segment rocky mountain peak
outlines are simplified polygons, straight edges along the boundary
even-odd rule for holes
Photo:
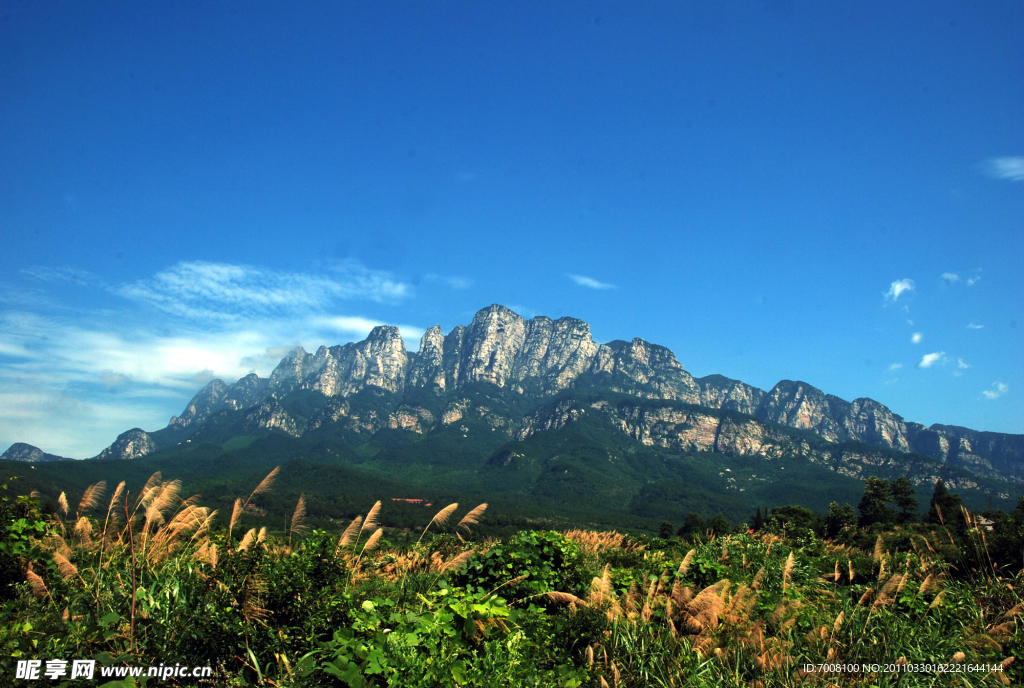
[[[32,463],[63,460],[68,460],[63,457],[46,453],[37,447],[26,443],[18,442],[13,444],[0,456],[0,460],[24,462]]]

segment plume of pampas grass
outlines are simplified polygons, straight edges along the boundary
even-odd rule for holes
[[[481,517],[488,507],[488,503],[483,503],[478,506],[466,514],[459,522],[456,527],[456,530],[463,527],[468,533],[470,525],[478,525],[480,517]]]
[[[381,539],[383,532],[383,528],[377,528],[369,538],[361,551],[360,556],[375,549]]]
[[[783,572],[782,581],[782,588],[784,592],[788,589],[788,580],[795,566],[795,562],[794,553],[791,551],[786,561]]]
[[[883,539],[881,535],[879,535],[876,541],[874,548],[873,555],[873,559],[877,562],[881,560],[884,550],[884,544]]]
[[[833,637],[838,633],[843,623],[845,615],[845,611],[840,611],[833,625],[832,633]]]
[[[852,584],[856,574],[855,570],[852,563],[852,560],[848,560],[848,566],[849,580],[851,584]]]
[[[300,496],[290,522],[290,532],[300,531],[305,527],[301,524],[305,519],[307,515],[306,504],[304,498],[304,494],[300,494]]]
[[[243,537],[238,547],[238,551],[246,551],[252,543],[255,538],[256,534],[256,530],[254,528],[247,531]]]
[[[261,543],[265,542],[266,538],[266,527],[261,527],[258,533],[257,538],[257,542]]]
[[[341,548],[352,544],[357,535],[360,531],[360,527],[363,521],[362,516],[356,516],[343,533],[338,542],[335,549],[335,554]]]
[[[229,538],[242,512],[243,507],[243,503],[241,499],[237,498],[234,503],[231,516],[229,523]]]
[[[106,481],[100,481],[88,487],[84,492],[79,504],[77,513],[80,515],[86,511],[94,508],[99,505],[102,495],[106,488]]]
[[[61,511],[64,517],[66,517],[69,509],[68,504],[67,498],[65,492],[61,492],[58,498],[58,504]]]
[[[572,594],[558,591],[549,591],[543,594],[550,600],[558,604],[574,604],[580,606],[586,606],[588,602]]]
[[[762,566],[755,575],[751,583],[750,587],[755,590],[759,589],[766,574],[766,569]]]
[[[593,667],[594,661],[593,647],[588,644],[586,654],[586,660],[588,667]]]
[[[452,514],[458,507],[458,503],[452,503],[439,511],[431,520],[424,529],[417,543],[418,545],[432,524],[436,524],[442,527],[445,525]]]
[[[42,578],[29,568],[26,574],[27,580],[29,584],[32,594],[36,597],[42,598],[44,595],[50,599],[51,603],[56,609],[56,606]]]
[[[381,507],[381,501],[378,500],[373,506],[363,521],[359,529],[355,542],[356,544],[361,538],[363,532],[374,530],[378,525],[378,518]]]
[[[929,606],[929,608],[933,609],[941,605],[947,592],[944,590],[938,593],[933,601]]]
[[[256,487],[250,497],[268,492],[272,489],[274,483],[282,467],[278,466],[273,469]]]
[[[691,549],[684,557],[676,573],[677,576],[685,576],[691,564],[692,560],[696,553],[696,549]]]
[[[153,473],[143,486],[138,495],[135,507],[132,513],[133,517],[139,508],[143,506],[147,507],[157,491],[162,480],[162,473],[159,471]]]
[[[73,531],[76,536],[80,539],[82,543],[87,545],[91,543],[92,524],[87,517],[83,516],[77,520]]]
[[[455,568],[457,568],[468,561],[474,554],[473,550],[467,550],[457,555],[440,566],[440,572],[443,573]]]
[[[58,567],[58,570],[61,576],[65,580],[79,575],[77,567],[65,557],[58,552],[55,552],[53,556],[54,560]]]
[[[288,546],[290,549],[292,537],[297,532],[301,533],[304,529],[302,523],[306,517],[306,506],[303,493],[301,494],[289,524],[289,535]]]

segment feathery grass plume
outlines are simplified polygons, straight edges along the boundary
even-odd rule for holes
[[[343,533],[338,542],[335,549],[335,554],[341,548],[352,544],[360,531],[360,527],[362,523],[362,516],[356,516]]]
[[[453,503],[440,510],[426,526],[417,543],[418,544],[432,525],[436,524],[440,527],[445,526],[452,513],[458,508],[458,503]]]
[[[859,600],[857,604],[858,606],[862,605],[868,601],[874,593],[876,591],[872,588],[868,588],[864,593]]]
[[[54,560],[58,567],[58,571],[63,579],[67,579],[79,575],[77,567],[57,551],[53,555]]]
[[[153,473],[140,490],[136,499],[136,503],[132,513],[133,518],[139,507],[144,505],[147,506],[152,499],[162,480],[162,473],[159,471]]]
[[[41,493],[37,490],[31,490],[30,493],[30,498],[37,500],[41,497]]]
[[[247,551],[248,547],[251,545],[255,538],[256,534],[256,530],[253,528],[246,532],[241,541],[238,547],[238,551]]]
[[[73,530],[74,533],[83,544],[87,545],[91,543],[92,524],[87,517],[83,516],[77,520]]]
[[[930,609],[933,609],[939,606],[943,603],[946,592],[944,589],[937,594],[935,598],[929,606]]]
[[[964,652],[960,651],[954,654],[950,661],[953,663],[958,663],[963,662],[966,656]]]
[[[276,467],[259,483],[250,496],[250,500],[255,495],[263,494],[270,491],[281,469],[281,466]]]
[[[833,625],[832,634],[833,638],[839,631],[843,623],[845,615],[845,611],[840,611],[839,615],[837,616]]]
[[[593,668],[594,660],[593,647],[588,644],[586,654],[586,661],[589,668]]]
[[[877,539],[874,548],[873,555],[873,559],[876,563],[881,560],[884,550],[884,544],[883,539],[880,534]]]
[[[906,571],[901,578],[899,583],[895,592],[896,595],[899,595],[903,590],[906,585],[907,581],[909,577],[909,571]]]
[[[600,679],[601,688],[610,688],[609,685],[603,676]]]
[[[229,538],[242,512],[243,507],[243,503],[241,499],[237,498],[234,503],[231,516],[229,523]]]
[[[55,552],[59,552],[63,557],[70,558],[73,554],[72,549],[68,546],[66,542],[60,535],[52,534],[43,540],[42,544],[45,548]]]
[[[795,562],[794,553],[791,551],[787,559],[783,570],[782,583],[782,588],[784,592],[788,589],[788,580],[795,566]]]
[[[51,603],[56,609],[56,606],[42,578],[29,568],[26,573],[27,580],[29,584],[31,592],[35,597],[42,598],[44,595],[50,599]]]
[[[688,626],[695,632],[702,632],[706,629],[713,631],[718,628],[719,615],[724,605],[724,598],[730,586],[730,580],[724,579],[701,591],[686,607],[687,619]]]
[[[929,591],[933,586],[935,578],[933,574],[928,574],[921,584],[918,593],[920,595],[922,595]]]
[[[110,523],[116,523],[118,519],[118,511],[114,509],[120,498],[126,485],[126,481],[121,481],[118,485],[114,492],[109,503],[103,529],[102,540],[105,544],[107,537],[107,528]]]
[[[613,678],[613,685],[617,688],[621,679],[620,671],[616,663],[612,662]]]
[[[558,604],[571,604],[581,606],[587,606],[587,602],[584,600],[572,594],[558,591],[549,591],[543,594],[550,600]]]
[[[469,532],[469,525],[476,525],[479,523],[479,519],[487,509],[488,505],[487,503],[483,503],[478,506],[466,514],[459,522],[456,526],[456,530],[462,528]]]
[[[258,533],[257,538],[257,542],[261,543],[265,542],[266,538],[266,527],[261,527]]]
[[[776,627],[780,632],[786,630],[796,624],[797,618],[796,612],[804,605],[800,601],[796,600],[788,603],[782,598],[768,620],[769,624]]]
[[[58,504],[61,511],[64,517],[66,517],[69,509],[68,504],[67,498],[65,492],[61,492],[58,498]]]
[[[441,565],[440,570],[442,573],[452,569],[457,568],[468,561],[474,554],[473,550],[467,550],[462,552]]]
[[[696,553],[696,549],[691,549],[684,557],[676,573],[677,576],[685,576]]]
[[[755,590],[759,589],[761,585],[766,574],[766,568],[762,566],[755,575],[751,583],[750,587]]]
[[[901,574],[894,574],[883,586],[876,597],[872,607],[872,611],[876,610],[882,606],[889,604],[893,601],[893,594],[898,587],[902,578]]]
[[[376,530],[368,539],[361,552],[360,556],[364,553],[369,552],[375,549],[381,538],[383,533],[383,528],[381,527]]]
[[[302,524],[307,515],[306,506],[303,493],[300,496],[290,522],[290,535],[297,531],[301,532],[304,528]]]
[[[849,580],[851,584],[852,584],[856,574],[855,570],[852,563],[852,560],[848,560],[848,566]]]
[[[84,492],[79,504],[77,513],[80,515],[86,511],[94,508],[99,505],[102,495],[106,488],[106,481],[100,481],[88,487]]]
[[[381,508],[381,502],[379,499],[369,511],[358,530],[358,534],[354,541],[355,545],[361,538],[363,532],[375,530],[378,526],[378,519]]]

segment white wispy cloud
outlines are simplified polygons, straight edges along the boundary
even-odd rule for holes
[[[894,371],[902,369],[904,367],[902,363],[893,363],[888,366],[888,371]]]
[[[976,324],[972,322],[967,325],[967,329],[977,330],[985,328],[984,327],[984,325]]]
[[[608,283],[604,283],[590,277],[579,275],[568,275],[569,278],[578,285],[589,288],[602,290],[613,289],[617,289],[616,285]]]
[[[960,280],[959,274],[947,272],[942,274],[942,278],[945,283],[950,284],[954,283]]]
[[[0,354],[6,358],[0,369],[0,452],[11,442],[24,441],[60,455],[79,458],[95,455],[125,429],[139,426],[151,431],[163,427],[201,386],[216,376],[230,383],[252,371],[266,377],[288,349],[299,344],[311,351],[321,344],[333,345],[361,339],[383,320],[362,315],[338,313],[339,299],[372,304],[408,293],[403,284],[389,276],[349,264],[316,273],[285,273],[247,266],[205,263],[182,263],[145,280],[110,288],[91,284],[98,298],[120,293],[127,299],[107,308],[87,311],[67,306],[29,310],[23,305],[0,310]],[[409,348],[416,349],[423,327],[398,324]]]
[[[378,302],[393,302],[410,295],[411,287],[385,272],[371,270],[354,261],[333,263],[324,273],[303,273],[276,271],[245,265],[208,262],[182,262],[149,278],[116,288],[115,293],[127,298],[149,304],[173,315],[194,318],[221,320],[237,320],[262,314],[292,312],[323,308],[337,300],[368,300]]]
[[[981,275],[975,275],[970,277],[966,281],[966,286],[972,286],[981,280]]]
[[[982,391],[982,394],[989,399],[995,399],[1005,394],[1008,390],[1008,386],[1001,382],[996,382],[992,383],[992,389]]]
[[[916,366],[921,369],[932,367],[935,364],[943,361],[945,356],[945,352],[935,352],[924,355],[921,360]]]
[[[884,295],[887,301],[894,302],[898,299],[901,294],[915,290],[915,284],[913,280],[904,278],[906,279],[897,280],[892,282],[889,290]]]
[[[911,338],[911,342],[914,344],[917,344],[921,342],[924,336],[920,333],[914,333]]]
[[[963,359],[958,357],[957,360],[959,369],[967,369],[971,367],[970,365],[966,363]]]
[[[997,179],[1020,182],[1018,181],[1024,181],[1024,157],[1018,156],[1009,156],[989,159],[984,167],[987,173],[991,176]]]

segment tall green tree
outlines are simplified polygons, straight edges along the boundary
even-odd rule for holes
[[[836,537],[846,529],[857,525],[857,515],[854,509],[850,504],[846,503],[840,507],[838,503],[833,501],[830,505],[825,521],[825,525],[826,537],[831,539]]]
[[[894,524],[897,519],[897,511],[888,505],[892,500],[892,491],[889,482],[881,478],[873,476],[865,480],[865,491],[858,505],[858,509],[860,513],[859,526],[864,527],[869,527],[876,524],[886,526]]]
[[[929,503],[930,507],[924,521],[930,523],[937,523],[944,522],[948,527],[961,522],[963,518],[958,518],[962,501],[959,495],[949,492],[943,481],[939,478],[936,482],[932,498]]]
[[[897,518],[897,522],[901,524],[913,522],[917,520],[918,501],[915,496],[916,492],[913,485],[908,478],[901,476],[891,483],[892,500],[899,512]]]

